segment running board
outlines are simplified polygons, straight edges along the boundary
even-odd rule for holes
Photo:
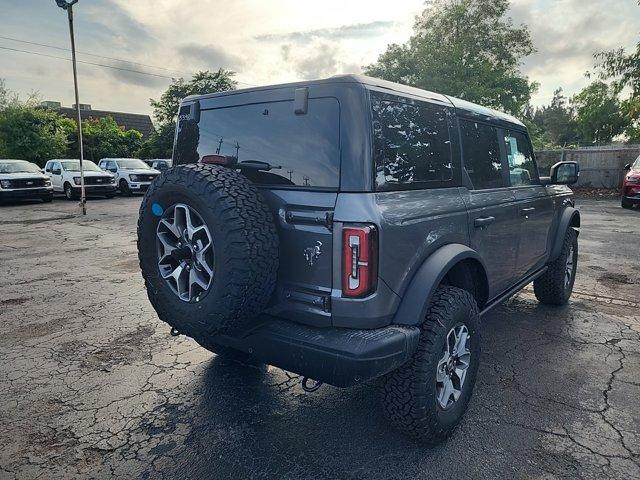
[[[517,293],[521,290],[527,285],[542,275],[548,270],[548,266],[544,266],[544,267],[530,275],[510,289],[506,291],[494,299],[486,305],[484,309],[480,312],[480,316],[483,316],[495,307],[499,305],[513,295]]]

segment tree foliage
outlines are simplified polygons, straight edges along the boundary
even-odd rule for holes
[[[133,157],[142,145],[142,134],[138,131],[133,129],[125,130],[117,124],[112,117],[103,117],[105,118],[83,120],[82,125],[84,157],[97,163],[101,158],[110,157]],[[69,138],[70,142],[69,149],[72,157],[79,157],[78,147],[76,122],[71,119],[72,125],[69,130]]]
[[[138,156],[142,158],[166,158],[171,157],[175,128],[175,121],[180,103],[186,96],[233,90],[237,87],[237,83],[233,78],[236,73],[220,68],[217,72],[205,71],[197,72],[189,81],[182,78],[174,80],[158,100],[151,99],[150,103],[154,110],[154,117],[158,124],[157,131],[146,140],[138,152]]]
[[[18,96],[6,89],[4,82],[0,78],[0,157],[23,159],[42,165],[51,158],[79,157],[77,121],[61,116],[57,112],[38,106],[37,95],[32,95],[24,101],[19,100]],[[136,130],[126,130],[118,125],[112,117],[84,120],[82,124],[83,128],[83,141],[85,158],[96,161],[104,157],[132,157],[142,144],[142,134]]]
[[[620,90],[626,87],[631,88],[633,98],[634,97],[640,96],[640,42],[638,42],[635,52],[627,53],[625,49],[621,48],[606,52],[601,52],[595,55],[596,59],[600,62],[595,66],[600,69],[600,77],[604,80],[613,79],[615,87]]]
[[[0,157],[22,159],[30,161],[42,166],[47,159],[64,156],[67,151],[67,137],[61,117],[53,112],[17,103],[13,103],[0,110]]]
[[[515,26],[507,15],[509,0],[432,0],[416,22],[413,35],[405,45],[391,44],[379,58],[377,62],[365,68],[365,72],[369,75],[458,97],[480,104],[497,108],[513,114],[521,114],[538,86],[521,73],[519,69],[522,59],[535,51],[526,25]]]
[[[221,68],[217,72],[203,71],[198,72],[188,81],[182,78],[174,80],[158,100],[151,99],[150,103],[154,110],[154,117],[159,124],[163,125],[174,121],[177,115],[180,101],[187,96],[218,92],[235,89],[237,84],[233,77],[235,73]]]
[[[531,116],[532,123],[538,128],[533,132],[538,135],[531,135],[537,138],[537,147],[566,146],[578,143],[580,139],[578,134],[573,110],[566,97],[564,96],[562,88],[558,88],[554,93],[551,103],[534,110]]]
[[[622,105],[618,96],[616,89],[600,81],[596,81],[586,87],[570,100],[575,109],[575,115],[577,128],[583,141],[590,143],[602,144],[609,143],[615,137],[623,133],[628,124],[622,109]]]

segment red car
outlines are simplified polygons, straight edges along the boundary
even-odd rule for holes
[[[621,204],[622,208],[631,208],[635,205],[640,204],[640,157],[638,157],[633,164],[629,164],[625,166],[626,174],[623,180]]]

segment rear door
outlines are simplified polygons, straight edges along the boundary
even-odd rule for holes
[[[473,120],[459,119],[461,146],[468,186],[460,190],[467,206],[469,235],[471,247],[478,252],[485,262],[489,284],[489,297],[494,298],[514,284],[517,278],[517,271],[516,267],[519,231],[520,227],[513,193],[509,188],[508,171],[501,153],[498,137],[498,130],[495,126]]]
[[[200,162],[204,156],[222,156],[233,159],[240,166],[245,162],[252,162],[261,168],[241,167],[242,173],[261,190],[273,213],[279,233],[280,257],[278,291],[270,313],[316,325],[331,325],[330,302],[332,283],[333,234],[332,222],[340,176],[340,110],[338,100],[331,97],[315,98],[309,95],[306,111],[302,113],[294,107],[293,90],[290,98],[278,101],[242,103],[244,96],[240,94],[234,97],[235,103],[230,105],[228,97],[219,99],[223,106],[218,106],[215,100],[202,105],[198,121],[181,118],[176,145],[176,163]]]
[[[549,234],[553,218],[554,206],[552,198],[548,194],[545,187],[540,184],[537,168],[529,139],[525,132],[513,129],[500,131],[505,145],[505,151],[509,168],[509,176],[511,188],[516,200],[516,204],[520,222],[520,229],[518,255],[518,275],[523,277],[545,264],[547,255]]]

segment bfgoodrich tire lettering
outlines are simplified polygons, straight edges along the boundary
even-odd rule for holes
[[[427,443],[437,443],[449,436],[459,423],[465,412],[473,390],[479,364],[480,350],[480,324],[477,304],[470,293],[458,288],[445,286],[438,288],[433,297],[424,322],[418,347],[412,358],[403,366],[385,377],[382,386],[383,406],[386,417],[399,428]],[[437,373],[449,332],[459,326],[465,326],[469,336],[469,363],[460,395],[448,408],[442,408],[438,400]]]
[[[151,185],[141,204],[138,226],[138,248],[140,264],[149,298],[160,318],[182,333],[193,337],[202,344],[207,344],[212,336],[246,327],[266,306],[274,290],[278,267],[278,239],[272,215],[257,189],[243,176],[235,171],[215,165],[185,165],[168,169]],[[187,205],[197,211],[211,233],[215,254],[213,279],[207,291],[193,301],[186,302],[180,299],[161,275],[158,265],[157,228],[161,212],[177,204]]]
[[[577,232],[573,228],[569,228],[566,233],[560,255],[557,259],[548,265],[548,270],[541,276],[534,281],[534,292],[537,299],[543,304],[560,306],[567,303],[571,295],[573,288],[577,266],[578,252]],[[567,269],[570,262],[571,266],[570,277],[567,283]]]

